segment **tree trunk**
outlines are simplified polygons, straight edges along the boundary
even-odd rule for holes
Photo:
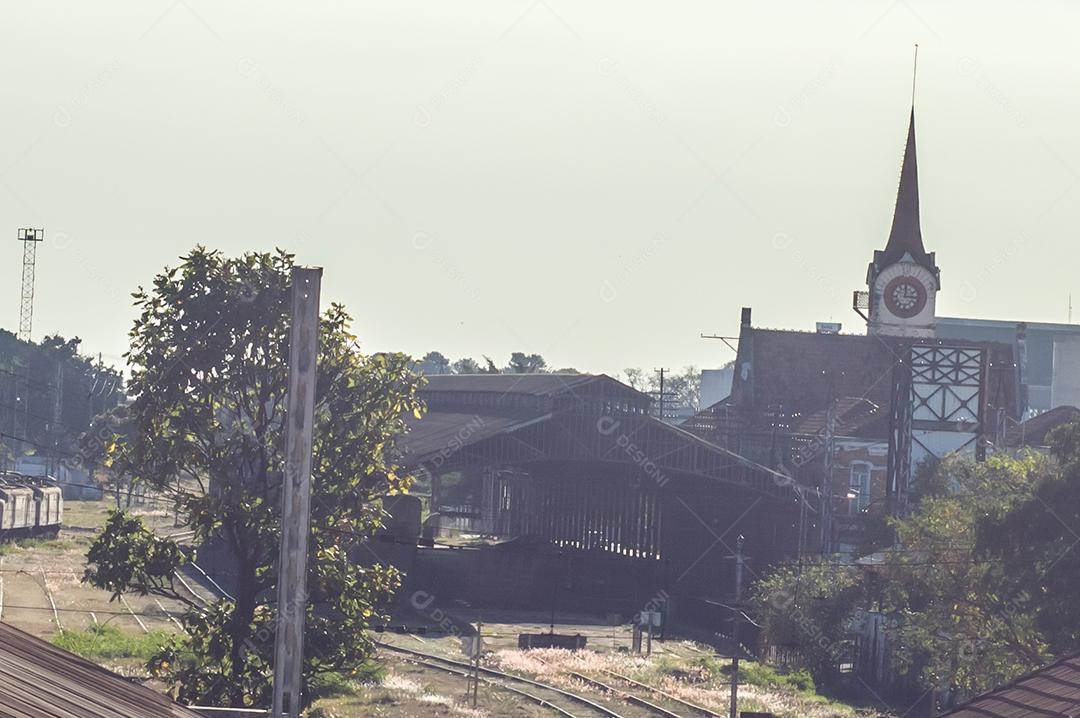
[[[243,671],[245,664],[245,647],[252,637],[252,625],[256,608],[256,598],[255,589],[256,579],[254,563],[246,554],[238,557],[238,569],[235,590],[235,607],[229,630],[231,641],[230,651],[231,679],[229,691],[230,704],[234,707],[244,707]]]

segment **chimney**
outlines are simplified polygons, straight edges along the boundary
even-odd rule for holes
[[[741,326],[745,327],[749,327],[751,324],[751,307],[743,307],[741,311]]]

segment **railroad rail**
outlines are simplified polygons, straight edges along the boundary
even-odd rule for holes
[[[590,676],[574,671],[566,671],[568,675],[580,681],[612,695],[617,695],[628,702],[669,718],[683,718],[670,710],[638,696],[605,683]],[[714,718],[724,718],[722,715],[706,708],[677,697],[660,689],[638,681],[608,669],[600,668],[603,672],[643,690],[656,694],[671,702],[677,703],[681,706]],[[541,658],[536,659],[551,666],[551,664]]]
[[[628,702],[651,711],[666,718],[682,718],[678,714],[631,693],[616,688],[591,677],[574,671],[567,671],[568,675],[576,679],[594,687],[604,692],[618,697]]]
[[[621,714],[588,698],[549,684],[480,666],[479,672],[495,679],[481,679],[490,684],[507,689],[520,695],[524,695],[534,702],[552,709],[569,718],[580,718],[579,716],[551,702],[509,685],[506,683],[519,683],[555,693],[581,706],[588,708],[591,713],[598,714],[607,718],[624,718]],[[463,675],[475,669],[471,664],[436,655],[399,647],[382,642],[377,644],[381,648],[409,656],[416,662],[438,669]]]
[[[724,714],[719,713],[705,707],[692,703],[660,689],[638,681],[629,677],[610,670],[601,668],[604,672],[616,678],[632,685],[638,688],[649,691],[692,710],[696,711],[712,718],[724,718]]]

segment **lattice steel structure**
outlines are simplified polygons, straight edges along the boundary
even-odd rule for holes
[[[18,232],[18,240],[24,243],[20,315],[18,338],[23,341],[30,341],[32,328],[36,256],[36,245],[44,239],[44,229],[20,228]]]
[[[908,499],[913,469],[921,460],[930,457],[940,458],[951,452],[970,453],[978,460],[985,459],[988,409],[989,357],[985,348],[978,346],[950,346],[938,344],[914,344],[904,354],[907,359],[894,365],[888,489],[894,500],[894,509],[903,512]]]

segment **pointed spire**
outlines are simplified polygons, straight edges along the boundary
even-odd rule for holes
[[[915,121],[914,109],[912,107],[907,139],[892,226],[888,242],[885,249],[885,262],[890,263],[900,260],[907,252],[920,264],[925,260],[926,254],[922,239],[920,222],[918,176],[916,152]]]
[[[874,279],[885,267],[907,259],[927,268],[933,275],[940,290],[940,272],[936,265],[934,253],[927,253],[924,248],[921,230],[915,124],[915,95],[917,72],[918,44],[914,48],[914,58],[912,80],[912,101],[908,132],[892,225],[888,241],[884,250],[875,251],[873,260],[868,268],[867,282],[872,285]]]

